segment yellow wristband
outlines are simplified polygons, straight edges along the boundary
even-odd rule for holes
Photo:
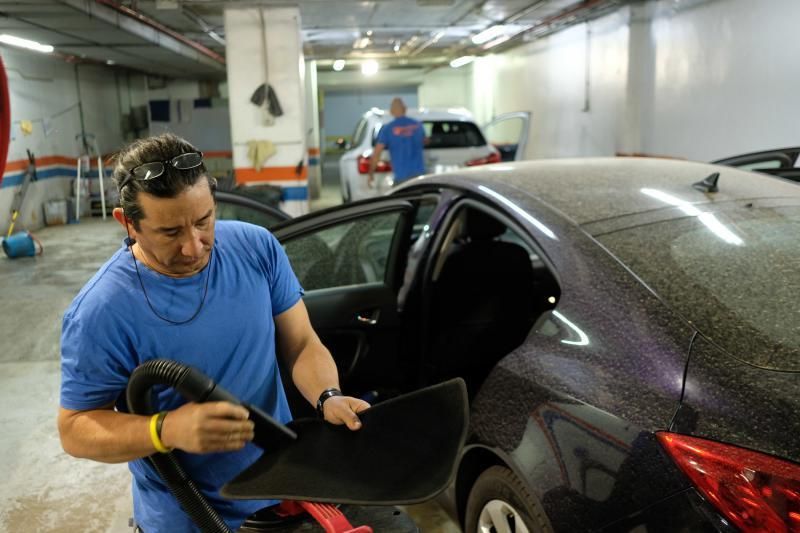
[[[151,440],[156,450],[161,453],[169,453],[172,449],[167,448],[162,441],[159,434],[160,424],[166,415],[165,411],[155,414],[151,417],[149,427]]]

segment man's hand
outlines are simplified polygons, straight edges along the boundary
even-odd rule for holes
[[[175,410],[168,413],[163,422],[161,435],[163,444],[169,448],[175,448],[192,453],[208,453],[240,450],[254,437],[254,423],[248,419],[249,413],[244,407],[227,402],[211,402],[207,403],[188,403]]]
[[[368,188],[373,188],[374,184],[374,175],[371,171],[368,176],[367,181]]]
[[[347,396],[333,396],[325,400],[322,406],[324,417],[326,421],[332,424],[339,425],[345,424],[351,430],[356,430],[360,429],[362,424],[357,414],[369,408],[370,404],[363,400]]]

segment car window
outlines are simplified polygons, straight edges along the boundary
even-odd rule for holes
[[[372,131],[372,140],[371,145],[374,147],[376,143],[379,132],[383,124],[379,123],[377,124],[376,124]]]
[[[748,203],[698,215],[625,229],[599,236],[599,240],[626,264],[673,308],[687,319],[705,335],[736,356],[755,364],[771,368],[800,368],[800,330],[797,326],[797,295],[800,291],[800,241],[796,237],[800,231],[800,206],[770,205],[765,201]]]
[[[438,198],[433,197],[429,197],[421,200],[417,208],[412,229],[411,241],[415,242],[422,233],[424,231],[428,228],[428,225],[438,203]]]
[[[351,138],[351,146],[355,147],[360,145],[364,138],[366,132],[367,120],[363,118],[360,119],[355,128]]]
[[[386,278],[391,247],[402,212],[394,211],[351,220],[288,239],[283,243],[295,273],[305,290],[311,290],[379,282],[384,282]]]
[[[236,220],[250,223],[264,227],[269,228],[284,220],[285,216],[262,209],[247,205],[241,205],[227,201],[218,197],[216,208],[216,220]]]
[[[739,168],[745,170],[771,169],[772,168],[781,168],[782,164],[782,160],[774,159],[772,160],[767,160],[739,165],[735,165]]]
[[[456,148],[477,147],[486,145],[486,141],[477,125],[471,122],[459,121],[424,121],[423,124],[425,130],[426,142],[426,148]]]
[[[502,145],[517,144],[522,136],[525,123],[524,119],[520,117],[515,117],[493,123],[485,127],[484,132],[489,142],[494,145]]]

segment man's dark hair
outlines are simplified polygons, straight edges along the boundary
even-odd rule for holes
[[[212,195],[216,188],[216,179],[207,174],[205,164],[191,169],[181,170],[166,164],[164,173],[159,177],[149,180],[130,180],[120,192],[120,204],[125,214],[132,222],[135,229],[139,230],[139,222],[145,215],[138,201],[138,193],[143,192],[162,198],[174,198],[203,178],[207,179]],[[167,133],[156,136],[137,140],[124,148],[117,154],[113,178],[118,188],[130,174],[130,169],[145,163],[167,161],[181,154],[200,151],[187,141],[173,134]]]

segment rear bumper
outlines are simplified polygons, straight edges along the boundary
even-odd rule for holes
[[[672,532],[677,531],[689,533],[702,532],[734,533],[738,530],[731,525],[709,504],[692,488],[688,488],[637,513],[601,529],[605,532],[621,532],[634,531],[638,533],[649,532]]]

